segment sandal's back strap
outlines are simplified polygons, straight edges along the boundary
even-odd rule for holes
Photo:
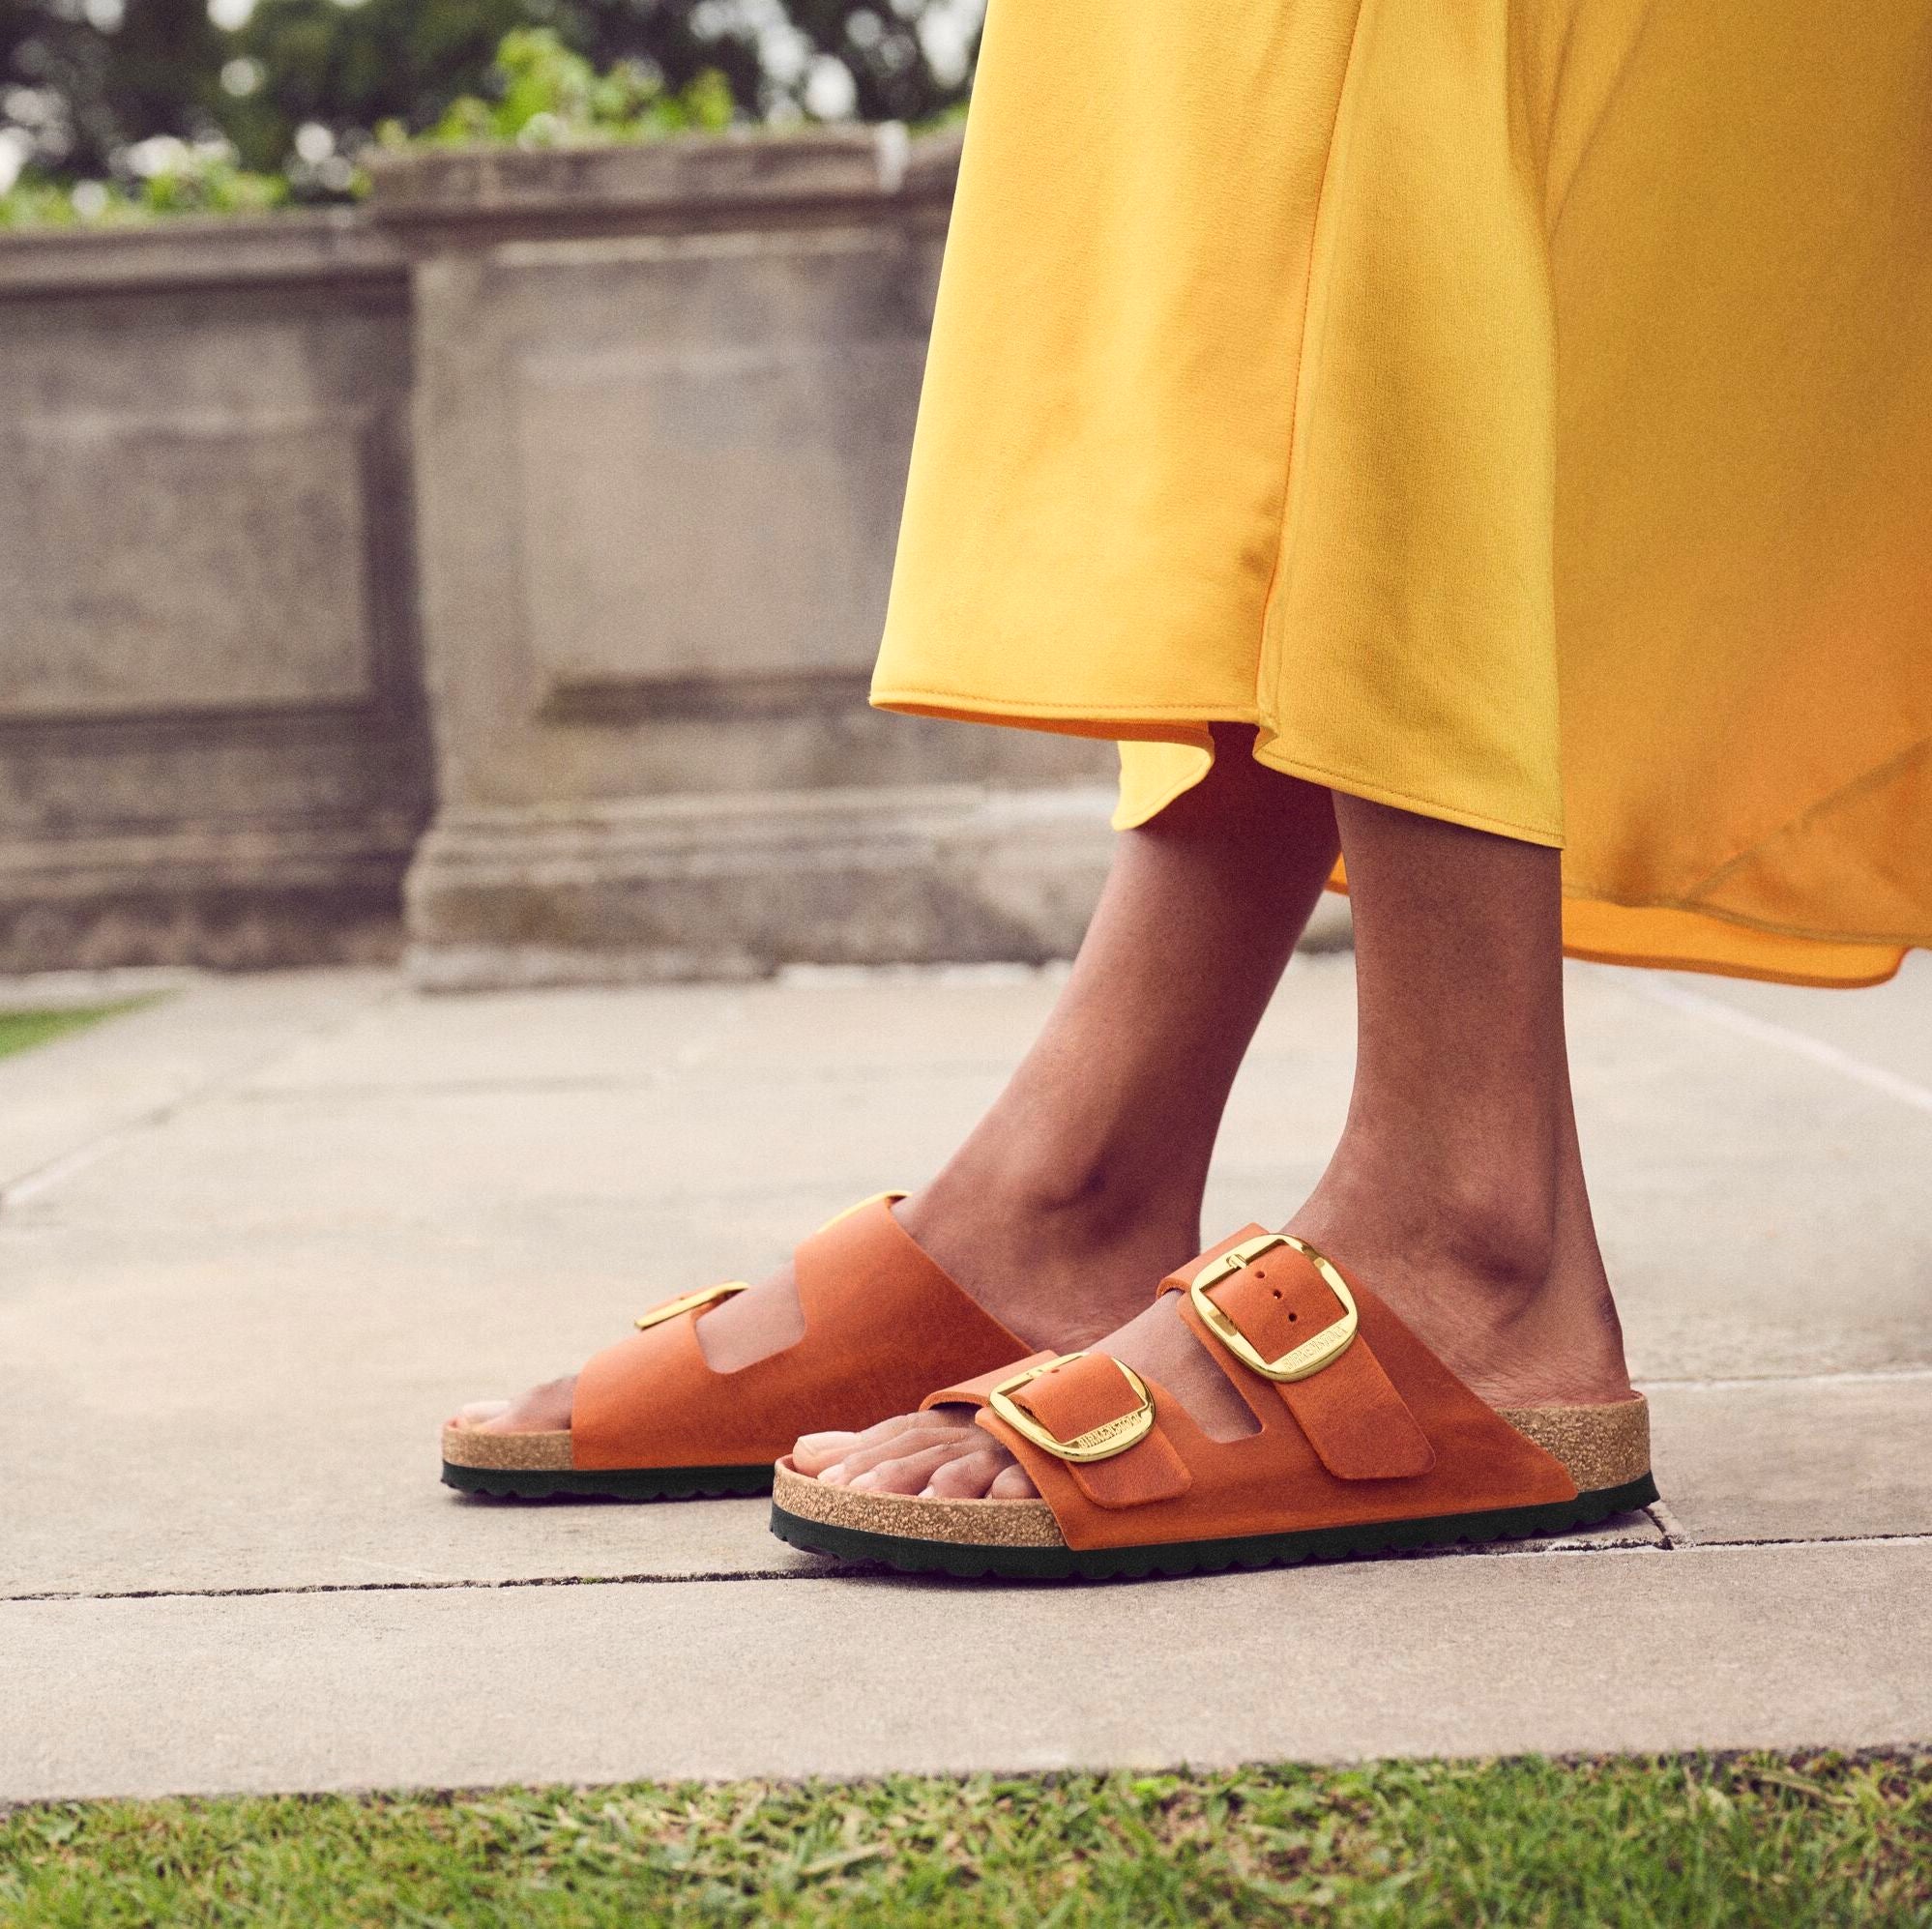
[[[1434,1467],[1435,1450],[1358,1326],[1358,1308],[1344,1274],[1313,1247],[1285,1236],[1263,1234],[1233,1246],[1198,1269],[1189,1281],[1186,1308],[1191,1328],[1246,1395],[1266,1400],[1265,1382],[1287,1407],[1328,1472],[1344,1480],[1376,1480],[1419,1476]]]

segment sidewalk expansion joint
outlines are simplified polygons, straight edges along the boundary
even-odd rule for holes
[[[849,1564],[829,1564],[822,1568],[744,1569],[676,1573],[636,1572],[600,1575],[518,1576],[493,1580],[459,1578],[357,1582],[328,1582],[200,1588],[190,1587],[96,1591],[61,1590],[0,1595],[0,1606],[33,1603],[116,1602],[187,1599],[248,1599],[343,1594],[480,1592],[559,1588],[678,1585],[729,1582],[812,1581],[869,1572],[868,1568]]]
[[[1695,1553],[1714,1551],[1797,1547],[1932,1546],[1932,1533],[1913,1530],[1833,1535],[1828,1534],[1796,1538],[1774,1536],[1697,1539],[1684,1535],[1674,1543],[1674,1551]]]
[[[1810,1034],[1750,1013],[1716,998],[1645,974],[1637,974],[1631,989],[1644,998],[1742,1038],[1806,1061],[1919,1112],[1932,1115],[1932,1090],[1883,1067],[1871,1064]]]
[[[1666,1503],[1659,1500],[1649,1505],[1644,1511],[1659,1531],[1661,1537],[1659,1545],[1663,1551],[1672,1551],[1694,1544]]]
[[[875,1564],[828,1562],[808,1568],[739,1569],[680,1573],[639,1572],[598,1575],[516,1576],[494,1580],[463,1578],[113,1590],[51,1590],[0,1594],[0,1606],[99,1602],[282,1598],[315,1595],[505,1591],[589,1587],[648,1587],[714,1583],[813,1582],[868,1578],[911,1585],[959,1586],[931,1577],[898,1574]],[[1361,1560],[1312,1561],[1298,1564],[1312,1568],[1350,1567],[1382,1564],[1478,1559],[1535,1561],[1559,1557],[1681,1554],[1773,1549],[1932,1546],[1932,1533],[1915,1530],[1837,1535],[1695,1539],[1659,1504],[1646,1510],[1665,1537],[1657,1541],[1557,1541],[1532,1546],[1500,1544],[1398,1550]],[[1110,1581],[1091,1583],[988,1583],[999,1589],[1086,1585],[1112,1587],[1131,1584]],[[1225,1575],[1162,1576],[1168,1581],[1220,1579]],[[1293,1564],[1266,1571],[1292,1572]]]
[[[485,1078],[249,1087],[220,1095],[233,1104],[275,1106],[409,1098],[427,1100],[560,1096],[593,1093],[659,1092],[677,1075],[669,1070],[618,1075],[550,1075],[527,1078]]]
[[[602,1575],[512,1577],[498,1580],[442,1579],[241,1586],[230,1588],[163,1588],[103,1591],[55,1590],[0,1596],[0,1607],[30,1603],[113,1602],[186,1599],[252,1599],[344,1594],[479,1592],[587,1587],[648,1587],[712,1583],[815,1582],[865,1578],[917,1586],[928,1577],[901,1575],[870,1564],[827,1562],[823,1566],[665,1573],[637,1572]],[[1680,1527],[1665,1541],[1560,1541],[1530,1547],[1504,1545],[1408,1550],[1375,1557],[1376,1562],[1404,1563],[1478,1559],[1535,1561],[1556,1558],[1708,1553],[1742,1549],[1932,1544],[1932,1534],[1913,1532],[1807,1538],[1688,1539]],[[1308,1562],[1310,1567],[1361,1566],[1375,1562]],[[993,1583],[1004,1591],[1045,1583]],[[1192,1575],[1169,1578],[1186,1580],[1224,1578]],[[1114,1587],[1125,1583],[1103,1582],[1083,1585]]]
[[[1633,1383],[1639,1390],[1700,1391],[1720,1391],[1742,1387],[1802,1387],[1858,1384],[1880,1384],[1932,1380],[1932,1363],[1912,1363],[1812,1373],[1771,1373],[1678,1378],[1640,1376]]]

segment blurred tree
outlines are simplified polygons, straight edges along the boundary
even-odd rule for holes
[[[99,175],[130,141],[154,133],[185,135],[207,126],[217,91],[222,36],[209,18],[206,0],[137,0],[131,9],[121,0],[0,0],[0,123],[19,158],[46,170]]]
[[[152,136],[231,141],[246,168],[292,169],[298,191],[328,191],[330,153],[353,148],[385,119],[421,131],[438,122],[456,98],[489,92],[493,55],[506,33],[522,26],[547,27],[600,68],[635,60],[676,91],[708,70],[722,74],[741,114],[761,119],[925,119],[964,99],[981,0],[0,0],[0,141],[39,175],[76,177],[126,169],[128,153]]]

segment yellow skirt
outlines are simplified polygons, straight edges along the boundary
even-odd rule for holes
[[[886,708],[1118,739],[1123,828],[1144,823],[1209,770],[1212,720],[1256,724],[1255,756],[1284,773],[1425,814],[1565,850],[1566,946],[1578,955],[1829,984],[1874,983],[1932,936],[1932,0],[992,0],[942,283],[875,702]]]

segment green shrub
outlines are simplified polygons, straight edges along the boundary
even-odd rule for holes
[[[685,132],[717,132],[730,124],[737,110],[728,82],[714,69],[700,73],[681,90],[671,90],[657,73],[638,62],[620,62],[602,74],[546,27],[512,31],[499,45],[493,73],[501,88],[494,100],[460,97],[426,133],[412,138],[396,122],[386,123],[379,132],[386,147],[441,146],[510,142],[525,147],[550,147],[596,142],[643,140]]]
[[[724,75],[709,69],[676,89],[643,64],[624,61],[601,73],[548,29],[517,29],[505,36],[496,54],[491,97],[459,97],[427,132],[412,135],[398,122],[386,123],[376,134],[385,150],[508,143],[530,148],[647,140],[688,132],[714,132],[731,125],[738,108]],[[304,166],[299,156],[279,174],[242,169],[231,147],[222,142],[190,143],[163,137],[140,143],[126,155],[125,179],[66,183],[26,176],[0,197],[0,228],[124,225],[161,216],[255,214],[282,207],[297,196],[293,171]],[[349,154],[342,158],[336,199],[357,199],[367,190],[367,176]]]
[[[285,205],[291,194],[286,177],[249,172],[238,167],[231,150],[214,143],[194,146],[175,141],[144,142],[137,163],[125,181],[60,183],[25,178],[0,198],[0,228],[123,225],[164,215],[219,215],[262,213]]]

